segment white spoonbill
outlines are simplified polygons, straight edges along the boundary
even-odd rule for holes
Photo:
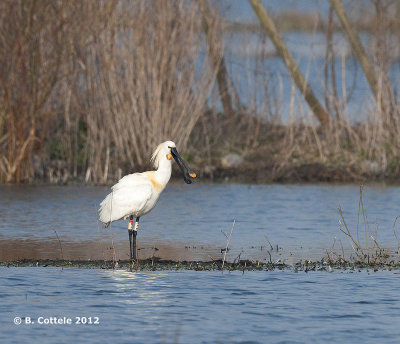
[[[192,183],[191,178],[196,178],[196,175],[178,153],[175,143],[171,141],[167,141],[159,144],[152,156],[151,160],[156,170],[139,173],[135,173],[127,175],[120,179],[118,183],[112,186],[112,192],[100,203],[99,216],[103,226],[108,227],[110,223],[117,220],[129,218],[128,230],[130,243],[130,257],[132,261],[136,259],[136,238],[139,222],[139,218],[151,211],[154,207],[161,193],[167,184],[171,176],[172,167],[171,160],[173,157],[181,170],[183,175],[184,181],[188,184]],[[132,225],[134,216],[136,220],[133,230]]]

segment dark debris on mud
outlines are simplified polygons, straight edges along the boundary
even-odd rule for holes
[[[0,262],[0,266],[7,267],[50,267],[71,268],[92,269],[123,270],[136,272],[139,271],[173,271],[182,270],[205,271],[262,271],[289,270],[295,272],[324,271],[331,272],[335,270],[348,270],[352,271],[371,270],[375,271],[382,270],[400,270],[400,263],[379,264],[375,263],[349,262],[327,262],[323,260],[314,262],[308,261],[300,262],[291,265],[283,263],[277,263],[243,260],[236,262],[225,262],[224,265],[222,260],[206,261],[178,261],[155,259],[149,259],[141,260],[135,263],[128,260],[113,261],[95,260],[47,260],[24,259],[8,262]]]

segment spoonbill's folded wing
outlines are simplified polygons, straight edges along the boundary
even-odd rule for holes
[[[151,182],[142,173],[135,173],[124,177],[116,184],[112,187],[112,191],[100,204],[100,208],[99,210],[101,222],[107,227],[110,222],[125,218],[131,215],[136,216],[141,213],[146,206],[147,203],[152,196],[153,190]]]

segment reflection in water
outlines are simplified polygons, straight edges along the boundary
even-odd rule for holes
[[[139,273],[135,273],[119,270],[113,271],[104,271],[103,273],[111,279],[113,287],[118,291],[122,297],[118,302],[135,305],[144,304],[154,307],[164,304],[167,302],[165,290],[171,287],[166,281],[167,273],[157,273],[151,272]]]

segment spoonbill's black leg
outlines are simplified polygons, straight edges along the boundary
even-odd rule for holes
[[[132,227],[133,219],[133,215],[131,215],[129,220],[128,227],[129,240],[130,246],[130,260],[132,261],[136,258],[132,257],[134,256],[133,251],[133,245],[137,246],[133,242],[133,231]],[[136,237],[135,235],[135,239],[136,241]]]
[[[136,217],[135,224],[133,231],[133,245],[132,249],[133,251],[134,261],[136,261],[137,257],[137,248],[136,241],[137,233],[139,225],[139,218],[141,217]]]
[[[139,224],[139,217],[136,218],[135,224],[134,228],[132,228],[133,220],[133,215],[131,215],[129,221],[128,228],[130,247],[130,261],[135,262],[137,258],[137,247],[136,242],[137,232]]]

